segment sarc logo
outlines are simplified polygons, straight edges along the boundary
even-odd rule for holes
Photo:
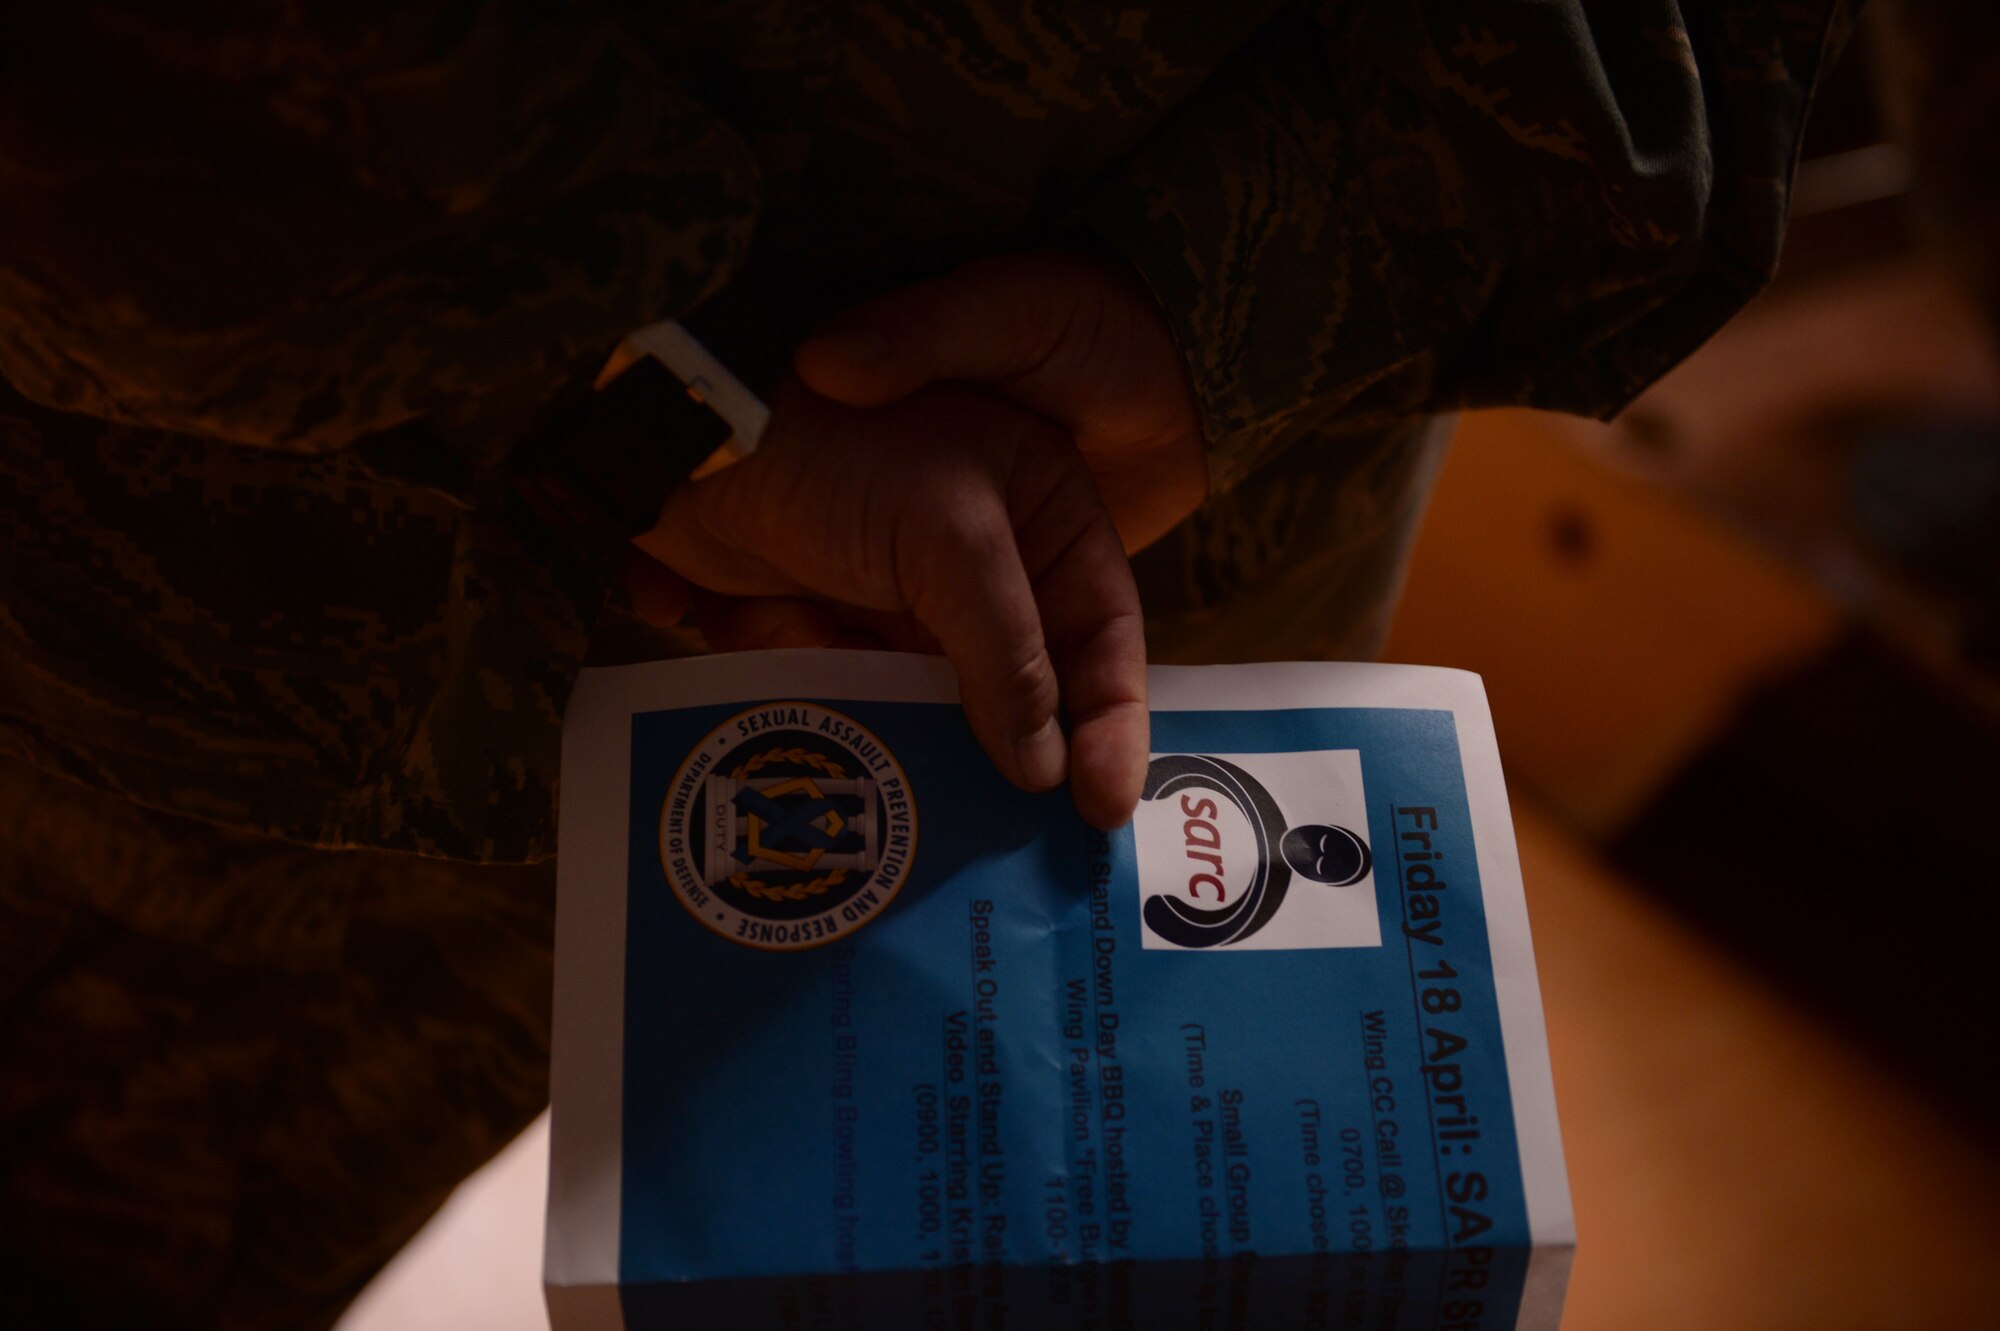
[[[1183,949],[1352,947],[1380,945],[1358,752],[1342,750],[1268,755],[1163,755],[1152,759],[1135,823],[1145,946]]]

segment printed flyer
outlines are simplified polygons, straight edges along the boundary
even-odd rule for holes
[[[1433,668],[1327,663],[1152,669],[1152,760],[1133,824],[1106,835],[1081,822],[1064,790],[1031,796],[1004,782],[972,739],[943,661],[883,653],[769,652],[585,671],[566,723],[560,841],[551,1182],[545,1280],[556,1329],[1253,1328],[1556,1328],[1574,1235],[1520,874],[1489,713],[1476,676]]]

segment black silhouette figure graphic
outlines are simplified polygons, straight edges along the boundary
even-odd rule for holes
[[[1372,855],[1367,845],[1353,832],[1343,827],[1321,824],[1310,824],[1287,830],[1280,844],[1280,852],[1286,864],[1297,874],[1314,881],[1335,886],[1347,886],[1359,882],[1372,868]]]

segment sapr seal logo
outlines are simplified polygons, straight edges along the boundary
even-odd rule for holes
[[[662,807],[659,837],[661,861],[669,885],[687,910],[710,930],[739,943],[767,950],[795,950],[824,944],[856,930],[886,907],[908,878],[916,841],[916,816],[907,776],[883,741],[853,719],[829,708],[805,702],[780,702],[745,710],[711,731],[677,769]]]
[[[1144,947],[1175,949],[1285,949],[1379,946],[1381,940],[1358,751],[1246,755],[1163,755],[1152,758],[1135,823]]]

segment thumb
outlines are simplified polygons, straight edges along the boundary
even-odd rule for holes
[[[1095,301],[1106,277],[1095,263],[1078,255],[1016,255],[976,261],[941,277],[896,290],[843,314],[806,340],[795,353],[794,366],[801,379],[818,394],[853,407],[875,407],[897,400],[929,383],[950,380],[979,383],[1027,380],[1062,349],[1081,313]],[[1061,403],[1024,401],[1024,405],[1044,412]]]

